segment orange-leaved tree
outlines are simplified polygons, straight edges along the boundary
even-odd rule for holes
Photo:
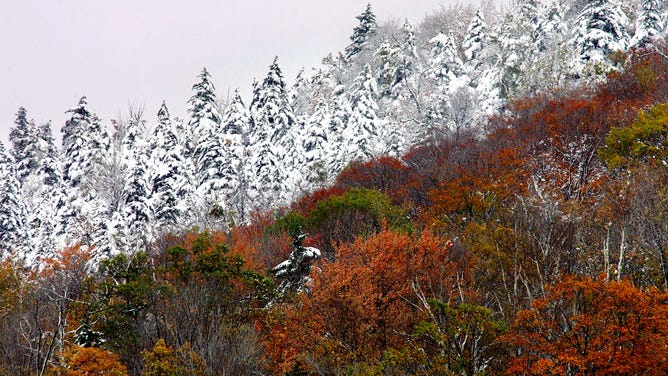
[[[310,295],[303,295],[300,304],[283,310],[284,316],[275,320],[268,341],[269,348],[275,344],[281,347],[280,352],[272,351],[275,360],[284,372],[299,362],[305,367],[327,373],[343,372],[358,363],[373,364],[380,361],[387,350],[408,348],[417,325],[427,317],[429,308],[426,298],[434,298],[444,302],[460,302],[467,286],[463,273],[458,272],[457,263],[451,259],[451,243],[428,232],[415,237],[399,231],[385,229],[366,238],[359,237],[353,242],[337,247],[335,261],[323,264],[321,269],[312,273],[313,283]],[[290,347],[283,344],[286,337],[290,338]]]
[[[509,342],[515,349],[508,370],[508,374],[543,375],[631,375],[635,374],[654,375],[666,375],[668,371],[668,295],[656,289],[640,290],[627,281],[606,282],[603,278],[599,280],[570,276],[548,288],[546,297],[534,301],[530,309],[519,312],[508,336]]]
[[[118,355],[112,352],[96,347],[83,347],[74,345],[65,349],[62,355],[62,359],[63,365],[54,366],[46,372],[50,375],[77,376],[93,376],[97,375],[120,376],[128,376],[127,368],[122,364]]]

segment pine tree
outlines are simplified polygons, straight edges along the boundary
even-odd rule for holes
[[[196,181],[197,185],[196,194],[200,208],[197,210],[202,212],[201,222],[196,225],[205,228],[211,228],[215,224],[212,222],[220,222],[225,209],[225,194],[229,187],[229,183],[225,175],[225,165],[227,161],[227,154],[222,124],[211,124],[206,134],[203,134],[199,141],[197,148],[199,157],[197,166]]]
[[[537,27],[540,23],[540,16],[535,0],[524,0],[517,9],[508,13],[500,25],[496,42],[499,53],[499,61],[501,76],[499,82],[501,95],[504,99],[516,94],[517,88],[530,86],[523,80],[528,76],[524,73],[532,68],[538,61],[537,50]]]
[[[379,94],[383,97],[392,97],[393,89],[396,83],[396,79],[399,49],[397,45],[393,46],[389,42],[384,41],[376,52],[375,54],[378,58],[380,65],[378,76],[378,88]]]
[[[447,119],[449,115],[449,103],[454,92],[463,87],[468,87],[471,80],[466,73],[463,62],[459,55],[453,36],[440,33],[429,41],[432,46],[430,54],[428,75],[433,86],[430,87],[426,112],[425,116],[427,120],[423,122],[422,127],[412,137],[411,142],[417,143],[429,138],[435,138],[447,125]]]
[[[290,105],[283,76],[276,57],[271,65],[268,73],[261,86],[256,87],[250,108],[252,119],[252,125],[249,136],[251,161],[248,166],[255,181],[251,183],[251,188],[254,192],[253,196],[262,197],[261,202],[273,202],[274,206],[286,203],[294,182],[299,177],[292,173],[297,170],[294,162],[299,158],[300,151],[295,141],[295,135],[298,131],[298,124]]]
[[[146,132],[146,122],[143,118],[143,111],[133,111],[122,133],[120,141],[121,151],[120,149],[122,160],[124,165],[124,169],[128,169],[134,163],[134,159],[136,155],[135,150],[143,141],[144,135]]]
[[[48,122],[43,124],[36,129],[37,152],[39,164],[34,172],[28,176],[24,182],[22,191],[27,213],[26,221],[29,225],[30,248],[34,251],[27,258],[33,260],[38,256],[51,255],[55,254],[58,244],[54,236],[57,224],[56,207],[62,182],[59,156],[52,133],[51,124]]]
[[[348,126],[351,132],[347,135],[349,139],[344,139],[344,144],[348,146],[348,156],[351,160],[366,160],[371,158],[386,148],[380,144],[381,120],[378,115],[377,89],[375,80],[371,74],[370,68],[367,66],[355,80],[350,90],[351,96],[352,111],[350,116]]]
[[[266,210],[278,205],[284,190],[284,185],[287,178],[284,174],[281,163],[274,153],[273,148],[268,139],[258,139],[249,150],[249,159],[246,165],[246,170],[245,175],[249,177],[248,188],[248,197],[250,197],[252,205],[249,209],[260,210]]]
[[[330,173],[327,169],[326,164],[327,153],[333,148],[341,147],[341,145],[331,145],[328,139],[327,128],[331,123],[329,109],[325,100],[320,98],[316,107],[315,111],[309,118],[306,123],[305,130],[305,136],[302,142],[302,147],[304,151],[304,162],[302,165],[302,176],[308,188],[315,188],[326,183],[330,177]]]
[[[278,57],[276,57],[270,67],[269,71],[260,88],[258,94],[259,98],[251,104],[251,109],[257,126],[260,126],[265,128],[269,137],[269,141],[273,144],[279,147],[278,157],[284,157],[290,153],[290,147],[293,146],[293,141],[288,137],[296,122],[295,116],[289,101],[283,76],[282,71],[279,65]]]
[[[345,48],[345,56],[347,60],[349,60],[360,52],[365,48],[366,43],[372,35],[376,33],[378,27],[376,22],[376,18],[373,12],[370,4],[368,4],[364,12],[360,15],[356,17],[359,21],[359,24],[353,29],[353,33],[350,38],[352,42],[350,45]]]
[[[307,236],[306,234],[296,234],[293,238],[292,247],[292,251],[287,260],[284,261],[270,271],[275,274],[277,279],[281,281],[277,289],[280,295],[284,296],[289,293],[304,292],[308,292],[308,284],[310,280],[309,276],[314,262],[321,258],[322,255],[319,249],[311,247],[304,247],[302,243]]]
[[[18,252],[22,257],[26,250],[25,248],[26,236],[25,231],[26,227],[25,214],[25,210],[22,204],[19,182],[15,175],[14,164],[13,160],[8,154],[2,142],[0,142],[0,253],[1,257],[9,253]]]
[[[610,54],[616,51],[624,51],[627,47],[630,38],[627,31],[629,20],[619,4],[614,0],[591,0],[577,18],[574,30],[574,34],[570,41],[580,56],[580,61],[573,66],[576,71],[582,71],[587,64],[607,68],[610,64],[609,58]]]
[[[399,63],[396,76],[396,83],[404,83],[410,79],[415,73],[421,70],[418,51],[417,50],[417,42],[414,27],[410,21],[406,19],[402,27],[402,34],[403,40],[401,46],[399,58]]]
[[[429,41],[432,46],[430,53],[429,64],[429,72],[432,78],[437,81],[437,85],[441,88],[447,87],[450,82],[456,79],[464,74],[464,69],[463,62],[460,57],[456,45],[452,36],[440,33]]]
[[[148,245],[151,239],[148,235],[148,226],[150,218],[150,213],[149,202],[150,190],[148,186],[148,176],[147,165],[148,159],[147,150],[144,141],[140,139],[134,147],[132,161],[128,168],[128,172],[123,192],[123,201],[119,213],[125,225],[126,232],[122,250],[129,251],[134,251],[140,249]]]
[[[187,163],[184,151],[175,132],[175,128],[164,100],[158,112],[158,123],[149,140],[149,148],[151,152],[149,159],[148,183],[150,194],[149,204],[153,226],[158,234],[164,231],[174,230],[177,225],[184,223],[187,201],[187,197],[191,195],[192,189],[190,184],[191,179],[188,174]]]
[[[250,116],[242,101],[239,90],[235,90],[234,97],[224,112],[222,122],[223,128],[222,132],[225,155],[224,156],[221,168],[221,180],[223,183],[221,190],[227,207],[231,210],[234,217],[243,222],[246,216],[247,198],[247,178],[245,174],[246,152],[248,127],[250,123]]]
[[[88,110],[86,97],[82,97],[77,107],[71,109],[66,112],[71,113],[71,118],[66,123],[62,130],[63,160],[63,180],[70,188],[79,188],[81,184],[85,182],[86,178],[93,175],[96,167],[101,162],[103,157],[110,148],[109,138],[107,132],[103,129],[97,116]]]
[[[92,246],[98,243],[103,244],[107,235],[108,222],[112,212],[109,202],[103,199],[99,193],[107,188],[105,181],[97,179],[99,175],[97,171],[105,163],[104,158],[108,155],[110,148],[109,136],[106,131],[101,125],[97,116],[88,110],[86,98],[82,97],[78,106],[68,111],[71,115],[62,130],[63,140],[63,190],[60,196],[61,200],[57,206],[58,212],[58,233],[64,238],[65,246],[79,243]],[[95,258],[108,256],[109,249],[102,247],[95,247]]]
[[[349,127],[349,123],[352,111],[352,106],[346,95],[346,89],[344,85],[338,85],[335,89],[333,94],[330,118],[326,133],[329,145],[326,149],[327,153],[325,159],[326,170],[328,174],[328,183],[351,161],[348,154],[348,142],[354,139],[354,135]]]
[[[665,22],[661,16],[661,1],[657,0],[642,0],[642,7],[640,12],[636,21],[636,28],[633,37],[629,43],[629,48],[641,48],[651,43],[653,39],[661,34],[665,28]]]
[[[36,128],[34,122],[27,119],[27,111],[21,106],[17,112],[15,124],[10,130],[9,139],[12,144],[11,154],[15,163],[15,167],[18,180],[22,184],[29,175],[38,169],[39,162],[38,145],[36,134]]]
[[[412,78],[415,73],[421,70],[417,48],[417,43],[413,25],[406,19],[402,27],[402,41],[393,45],[386,41],[381,44],[375,54],[380,62],[380,67],[378,75],[378,92],[381,97],[390,99],[391,101],[404,99],[409,96],[407,88],[413,85]]]
[[[206,152],[206,148],[198,144],[211,133],[211,128],[217,127],[221,121],[221,116],[215,93],[215,88],[211,80],[211,76],[205,67],[198,77],[198,81],[193,85],[192,89],[194,93],[188,101],[189,106],[188,111],[190,118],[187,131],[186,152],[192,155],[196,175],[199,171],[199,166],[200,160]]]
[[[55,187],[61,184],[62,178],[59,153],[55,145],[55,144],[50,121],[37,128],[37,138],[39,146],[40,163],[39,172],[40,179],[43,185],[50,187]]]
[[[290,89],[288,95],[290,104],[293,109],[295,115],[298,119],[302,119],[308,116],[312,111],[313,104],[311,102],[312,93],[311,84],[305,73],[303,67],[298,73],[293,84]]]
[[[538,9],[538,13],[537,24],[535,24],[534,35],[535,44],[539,51],[544,53],[562,43],[564,37],[567,33],[567,26],[564,20],[565,16],[565,9],[562,2],[554,1],[556,2],[549,2]]]
[[[474,68],[479,64],[478,59],[481,52],[486,46],[488,42],[487,39],[487,30],[488,26],[480,9],[478,9],[475,14],[469,25],[464,39],[462,42],[462,47],[467,63]]]

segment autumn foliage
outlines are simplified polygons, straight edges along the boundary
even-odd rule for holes
[[[545,297],[534,301],[529,309],[519,312],[514,322],[509,340],[515,350],[508,372],[512,374],[541,375],[627,375],[636,374],[665,375],[668,371],[668,295],[653,287],[644,291],[634,287],[628,281],[612,282],[570,276],[547,289]]]

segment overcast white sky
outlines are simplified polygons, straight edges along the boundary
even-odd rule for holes
[[[165,99],[172,113],[183,116],[196,77],[205,65],[209,70],[220,97],[238,87],[248,94],[253,77],[263,78],[274,56],[278,55],[287,80],[290,84],[300,68],[316,66],[327,53],[342,50],[349,42],[349,35],[369,0],[105,0],[0,0],[0,47],[4,51],[0,60],[0,140],[6,141],[18,108],[23,105],[38,124],[51,119],[54,132],[58,134],[67,117],[63,112],[77,104],[80,97],[86,94],[91,109],[108,125],[109,119],[128,112],[129,105],[144,106],[147,120],[152,124],[161,101]],[[374,0],[372,6],[379,22],[407,18],[417,24],[427,14],[457,0]]]

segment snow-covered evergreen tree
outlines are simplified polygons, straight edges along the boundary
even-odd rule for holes
[[[415,83],[411,80],[416,73],[421,71],[420,60],[417,48],[417,42],[414,27],[410,21],[406,20],[401,28],[400,43],[391,44],[387,41],[383,42],[378,49],[375,54],[380,64],[378,76],[378,91],[379,95],[389,101],[391,106],[396,99],[400,101],[409,97],[409,91],[415,87]]]
[[[146,122],[143,118],[143,111],[131,111],[131,115],[126,124],[119,141],[120,143],[120,151],[123,164],[125,169],[129,169],[132,164],[134,164],[137,146],[142,144],[146,130]]]
[[[351,159],[348,153],[348,143],[356,137],[349,126],[349,123],[352,111],[352,106],[346,94],[346,89],[343,85],[339,85],[334,90],[332,99],[331,114],[326,133],[329,145],[325,159],[326,170],[328,173],[328,182],[331,183],[338,173],[349,163]]]
[[[110,230],[110,240],[118,250],[131,252],[141,249],[146,249],[152,239],[149,234],[150,208],[149,204],[150,192],[147,167],[148,155],[145,140],[135,140],[122,194],[121,207],[114,214],[112,222],[114,228]]]
[[[78,105],[67,112],[72,114],[62,129],[63,163],[63,181],[71,188],[79,188],[82,184],[87,183],[86,179],[93,175],[96,167],[110,148],[110,142],[107,132],[102,126],[98,117],[89,111],[86,97],[82,97]],[[90,187],[81,187],[87,189]]]
[[[249,177],[247,193],[252,206],[247,210],[266,210],[279,205],[285,190],[286,177],[279,159],[274,152],[274,150],[268,138],[255,137],[255,141],[249,149],[249,157],[245,166],[246,168],[245,175]]]
[[[580,58],[573,67],[577,73],[582,72],[587,66],[591,66],[595,69],[607,69],[610,65],[609,55],[616,51],[624,51],[627,47],[630,39],[627,30],[630,22],[617,0],[592,0],[585,7],[577,18],[573,35],[570,42],[579,54]]]
[[[72,114],[62,130],[63,157],[63,181],[64,185],[63,198],[58,205],[58,232],[63,238],[64,245],[71,245],[75,243],[80,243],[84,245],[98,245],[95,249],[96,257],[106,257],[111,250],[104,245],[107,232],[108,221],[112,211],[108,202],[101,198],[99,192],[104,189],[105,182],[99,180],[97,170],[104,164],[104,160],[110,149],[110,141],[106,130],[101,126],[99,118],[88,110],[86,97],[83,97],[77,106],[67,112]]]
[[[28,213],[27,220],[29,224],[31,252],[26,256],[27,260],[33,260],[39,256],[52,255],[57,249],[58,243],[54,236],[57,226],[56,211],[62,184],[61,169],[58,150],[55,145],[50,123],[48,122],[38,127],[36,134],[39,153],[39,165],[35,173],[29,175],[23,185],[23,194]]]
[[[244,222],[247,214],[247,202],[248,178],[245,174],[246,152],[248,127],[250,123],[250,115],[245,107],[238,89],[234,93],[232,100],[224,111],[222,122],[222,138],[225,153],[221,167],[221,190],[224,200],[232,218]]]
[[[315,261],[321,258],[321,251],[313,247],[304,247],[302,244],[307,235],[303,234],[298,234],[293,238],[292,251],[287,260],[284,261],[271,270],[281,282],[277,289],[280,295],[284,296],[289,293],[302,292],[308,291],[309,275]]]
[[[19,182],[15,175],[14,162],[6,150],[4,144],[0,141],[0,257],[10,253],[17,253],[22,256],[26,251],[26,230],[25,209],[22,202]]]
[[[203,212],[201,218],[201,222],[196,224],[203,228],[219,227],[225,210],[225,195],[229,188],[229,182],[226,175],[225,168],[227,161],[227,153],[222,124],[211,124],[207,134],[203,134],[198,144],[197,148],[199,156],[198,169],[196,176],[196,194],[200,208],[198,210]]]
[[[351,96],[352,111],[348,121],[348,127],[351,132],[347,134],[348,138],[344,139],[344,143],[348,148],[348,153],[349,161],[356,160],[366,160],[371,158],[385,149],[385,145],[381,145],[380,135],[383,124],[382,120],[378,115],[378,102],[376,82],[371,73],[370,67],[366,66],[362,73],[356,78],[350,90]]]
[[[249,154],[251,159],[248,164],[248,169],[253,172],[249,176],[257,178],[251,185],[254,197],[262,197],[268,194],[273,198],[259,199],[263,202],[273,201],[274,206],[284,204],[292,193],[293,184],[298,180],[295,163],[299,158],[300,151],[295,140],[296,135],[299,131],[297,122],[289,101],[282,73],[277,56],[270,67],[268,73],[261,86],[256,87],[250,108],[252,119],[252,126],[249,132]]]
[[[540,23],[541,14],[534,0],[523,0],[515,10],[508,13],[501,24],[495,41],[498,49],[499,68],[500,76],[499,83],[501,96],[508,99],[517,93],[518,88],[524,88],[530,86],[523,80],[526,76],[524,72],[531,69],[539,59],[537,53],[539,49],[537,45],[537,28]]]
[[[184,223],[185,215],[189,209],[187,206],[188,198],[192,193],[191,179],[188,173],[187,162],[183,148],[178,139],[173,122],[164,100],[158,112],[158,123],[149,139],[149,148],[151,152],[149,159],[148,184],[150,192],[149,206],[155,235],[165,232],[175,230],[177,225]]]
[[[350,39],[353,42],[345,48],[345,56],[347,60],[349,60],[363,50],[367,42],[372,35],[376,33],[378,27],[375,15],[372,10],[371,4],[368,4],[364,12],[357,17],[359,24],[354,28],[353,33]]]
[[[255,127],[263,127],[266,131],[270,142],[277,147],[276,153],[279,158],[283,158],[289,156],[292,152],[294,148],[294,140],[290,137],[292,131],[296,124],[296,119],[288,97],[282,71],[279,65],[278,57],[276,57],[270,67],[268,73],[259,89],[258,96],[251,105],[251,109],[255,122]]]
[[[474,69],[480,64],[478,58],[481,52],[486,46],[488,42],[487,37],[488,27],[482,12],[479,8],[475,14],[469,25],[464,39],[462,42],[462,47],[467,64]]]
[[[629,48],[634,48],[643,47],[651,43],[653,39],[661,34],[665,28],[665,20],[662,19],[661,12],[661,5],[662,1],[658,0],[642,0],[642,7],[636,21],[635,33],[629,43]]]
[[[399,47],[395,45],[394,46],[385,40],[376,52],[375,54],[378,58],[380,64],[377,83],[379,94],[384,97],[391,97],[393,93],[393,89],[396,83],[398,61]]]
[[[15,164],[15,168],[18,180],[22,184],[25,179],[38,168],[39,162],[39,154],[35,122],[27,120],[27,111],[22,106],[17,113],[14,125],[10,131],[9,137],[12,147],[10,152],[13,158]]]
[[[190,115],[190,119],[188,123],[188,130],[190,137],[190,141],[187,145],[193,149],[186,152],[192,151],[192,155],[194,167],[194,172],[197,177],[206,169],[211,166],[206,165],[202,165],[203,159],[208,151],[207,137],[216,132],[215,129],[220,125],[221,119],[220,110],[216,99],[215,88],[212,82],[211,76],[205,67],[198,76],[198,81],[193,85],[192,89],[194,93],[188,101],[189,106],[188,111]]]
[[[312,92],[310,80],[305,76],[307,75],[302,67],[295,78],[294,82],[289,91],[288,95],[291,107],[293,108],[294,113],[298,120],[302,120],[308,116],[313,110],[313,105],[311,102],[311,98]]]
[[[60,156],[56,146],[52,130],[51,123],[47,122],[37,128],[37,139],[39,146],[39,172],[40,180],[44,186],[52,187],[56,187],[61,184],[62,178]]]
[[[432,46],[430,53],[429,64],[429,73],[432,79],[436,80],[437,87],[446,87],[452,82],[464,74],[464,67],[463,62],[459,55],[457,47],[451,35],[447,35],[441,32],[429,41]]]
[[[397,69],[396,80],[399,83],[404,83],[410,79],[415,73],[421,71],[420,60],[417,48],[417,42],[414,25],[406,18],[402,27],[402,41],[400,50],[398,70]]]
[[[305,123],[305,136],[302,142],[302,147],[304,151],[304,160],[301,168],[301,172],[307,188],[317,188],[325,184],[331,177],[326,164],[327,153],[333,148],[342,147],[339,145],[333,145],[329,143],[327,129],[331,122],[330,114],[328,106],[324,99],[320,98],[314,112]]]

